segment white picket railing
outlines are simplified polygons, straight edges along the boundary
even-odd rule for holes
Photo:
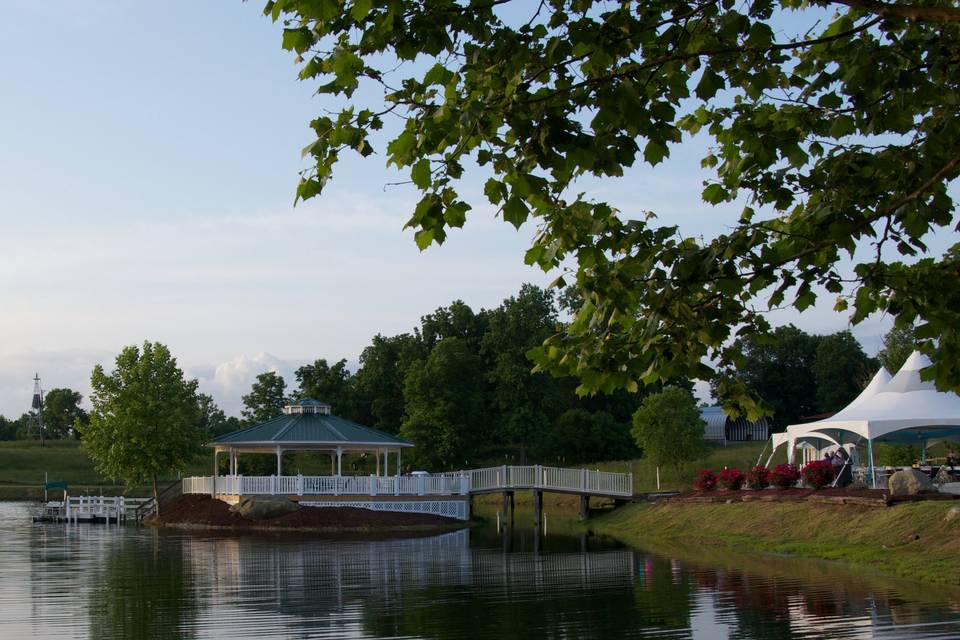
[[[345,496],[356,495],[375,496],[379,495],[434,496],[466,495],[469,491],[469,474],[465,473],[406,476],[241,476],[216,476],[215,490],[213,477],[189,477],[183,479],[183,494],[252,495],[322,495]]]
[[[505,466],[469,470],[471,491],[492,491],[506,489],[537,489],[629,497],[633,496],[632,473],[618,473],[565,468],[550,467],[538,465],[528,466]]]
[[[614,496],[633,497],[632,474],[540,466],[505,466],[441,474],[398,476],[217,476],[215,490],[212,477],[192,477],[183,479],[183,493],[231,495],[332,495],[336,496],[365,495],[425,496],[436,495],[465,495],[472,492],[518,489],[538,489]]]

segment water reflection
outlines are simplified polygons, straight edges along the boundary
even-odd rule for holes
[[[297,637],[399,638],[686,638],[700,640],[726,638],[960,638],[960,597],[950,589],[901,583],[820,563],[770,557],[718,555],[699,549],[657,554],[626,548],[610,540],[589,536],[550,535],[538,538],[532,529],[488,527],[423,538],[358,542],[302,539],[198,535],[164,535],[151,530],[36,526],[7,517],[0,523],[0,637],[188,638]]]

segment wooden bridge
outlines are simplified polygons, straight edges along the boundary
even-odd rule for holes
[[[540,521],[543,492],[550,492],[579,495],[581,517],[586,517],[591,497],[611,498],[617,501],[627,501],[633,498],[632,474],[532,465],[520,466],[505,465],[493,467],[438,474],[347,476],[251,476],[237,475],[183,478],[183,494],[206,494],[229,501],[234,501],[245,495],[286,495],[297,501],[313,503],[320,499],[330,506],[349,498],[350,506],[366,505],[374,510],[396,510],[399,503],[416,502],[419,512],[445,514],[450,510],[450,499],[468,500],[473,495],[503,492],[505,510],[513,511],[515,491],[526,490],[533,491],[536,522]],[[403,510],[413,510],[408,503]],[[465,509],[462,517],[470,517]]]

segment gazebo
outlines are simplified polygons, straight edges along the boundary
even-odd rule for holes
[[[923,458],[928,447],[939,442],[960,439],[960,397],[956,393],[938,391],[932,381],[922,381],[920,371],[930,365],[930,361],[921,353],[914,351],[894,377],[882,367],[861,394],[846,407],[827,419],[811,423],[790,425],[785,432],[772,435],[773,450],[787,443],[788,461],[793,461],[795,448],[804,443],[815,445],[818,450],[830,446],[855,446],[865,441],[868,459],[868,473],[875,483],[873,445],[876,441],[916,445],[921,449]]]
[[[230,457],[230,476],[237,476],[237,459],[239,453],[272,453],[276,455],[277,465],[277,476],[282,476],[283,453],[293,451],[315,451],[328,453],[331,457],[331,475],[342,476],[342,457],[344,453],[372,453],[376,458],[376,475],[388,476],[390,469],[390,454],[396,454],[396,475],[400,474],[401,450],[415,446],[410,442],[379,430],[364,426],[331,414],[330,405],[310,398],[305,398],[284,406],[282,415],[262,423],[218,437],[208,444],[214,451],[214,473],[216,477],[218,454],[227,452]]]

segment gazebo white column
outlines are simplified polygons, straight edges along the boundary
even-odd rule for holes
[[[381,472],[380,455],[380,451],[379,449],[375,451],[376,467],[376,476],[380,476]]]
[[[337,471],[336,475],[338,476],[342,475],[342,447],[337,447],[336,451],[337,467]]]
[[[384,450],[384,477],[389,476],[389,450]]]
[[[216,497],[216,481],[218,470],[217,464],[218,460],[218,456],[219,450],[215,448],[214,451],[214,464],[212,481],[211,486],[211,497],[214,498]]]
[[[397,470],[396,475],[400,477],[401,471],[401,454],[402,450],[398,448],[397,453]]]
[[[282,451],[281,447],[277,446],[276,448],[277,470],[276,476],[282,476]]]

